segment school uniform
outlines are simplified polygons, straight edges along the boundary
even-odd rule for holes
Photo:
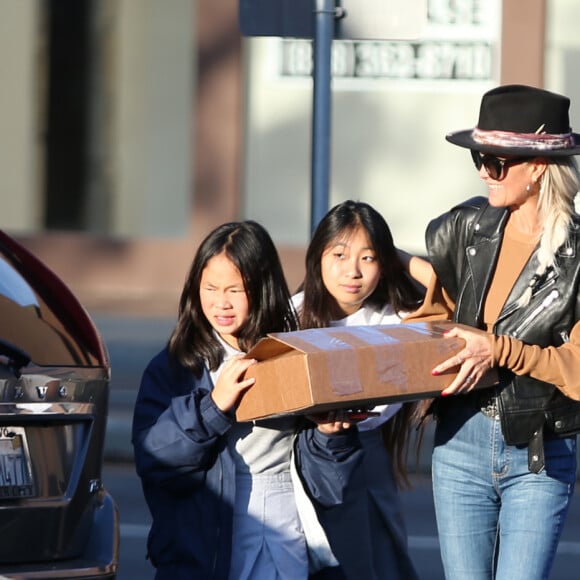
[[[249,578],[253,580],[285,578],[308,578],[308,560],[305,543],[293,498],[289,470],[293,445],[299,471],[311,497],[329,507],[343,500],[342,484],[360,461],[361,452],[357,432],[352,430],[328,436],[313,428],[302,429],[302,420],[293,417],[255,423],[236,423],[233,412],[224,413],[216,407],[210,395],[214,382],[206,369],[199,379],[175,361],[166,348],[149,363],[144,373],[135,408],[132,437],[136,466],[153,520],[148,540],[148,557],[157,569],[156,580],[206,579],[221,580]]]
[[[394,416],[402,404],[380,405],[372,409],[380,415],[368,418],[357,424],[363,451],[363,461],[351,478],[345,491],[344,500],[340,505],[326,507],[317,504],[317,514],[326,533],[332,550],[340,565],[342,575],[335,576],[339,578],[374,580],[414,580],[418,577],[408,553],[407,534],[399,495],[394,478],[391,458],[383,443],[381,426]],[[342,319],[331,322],[330,326],[362,326],[400,323],[403,314],[395,312],[391,305],[387,305],[382,308],[363,306],[356,312]],[[303,300],[303,293],[293,296],[294,307],[299,311]]]

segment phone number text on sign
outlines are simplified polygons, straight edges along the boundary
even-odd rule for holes
[[[342,41],[334,40],[332,48],[332,73],[333,77],[352,78],[425,79],[467,80],[488,80],[493,78],[493,44],[484,41],[474,42],[456,42],[434,41],[421,42],[383,41]],[[285,77],[307,77],[312,74],[313,64],[312,44],[310,40],[288,39],[282,41],[281,75]]]

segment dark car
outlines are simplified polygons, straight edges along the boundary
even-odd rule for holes
[[[119,524],[116,504],[104,487],[101,477],[108,402],[110,366],[106,348],[91,318],[65,284],[39,260],[11,237],[0,230],[0,578],[116,578],[119,538]]]

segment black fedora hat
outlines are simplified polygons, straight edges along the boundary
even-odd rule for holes
[[[518,156],[559,157],[580,154],[580,134],[573,133],[569,124],[569,112],[570,100],[564,96],[538,88],[524,85],[505,85],[492,89],[483,95],[480,108],[479,120],[476,128],[449,133],[445,139],[456,145],[485,153],[509,156]]]

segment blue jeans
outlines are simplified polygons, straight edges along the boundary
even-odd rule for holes
[[[545,440],[545,468],[539,475],[528,471],[528,446],[509,446],[504,441],[499,420],[487,417],[476,408],[471,398],[459,395],[447,402],[437,424],[433,457],[433,489],[442,560],[447,580],[539,580],[548,578],[566,517],[576,478],[576,437]]]

